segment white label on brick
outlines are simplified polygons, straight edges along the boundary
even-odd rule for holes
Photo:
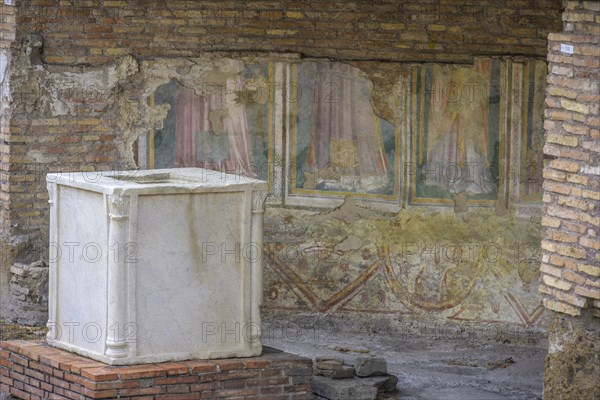
[[[596,175],[600,175],[600,166],[593,167],[586,165],[582,168],[581,172],[582,172],[586,174]]]
[[[574,49],[573,46],[574,45],[565,44],[561,44],[560,46],[560,50],[562,53],[569,54],[573,54]]]

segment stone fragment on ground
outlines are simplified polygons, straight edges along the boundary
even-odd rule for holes
[[[353,367],[351,366],[343,365],[341,369],[334,372],[331,376],[331,378],[336,379],[346,379],[351,378],[353,377],[355,372]]]
[[[330,400],[375,400],[380,393],[396,390],[397,377],[390,375],[364,378],[355,377],[351,379],[341,379],[337,380],[321,376],[314,376],[312,386],[313,393],[319,398]]]
[[[343,361],[340,359],[332,358],[328,358],[316,357],[314,364],[314,374],[327,377],[331,377],[335,372],[341,370],[343,366]]]
[[[398,381],[397,377],[387,374],[387,363],[385,359],[380,357],[359,357],[353,360],[344,360],[339,358],[325,357],[316,357],[314,365],[313,392],[316,398],[331,400],[374,400],[382,393],[394,391]]]
[[[355,374],[360,377],[365,377],[385,375],[387,372],[387,363],[385,359],[381,357],[357,357],[354,363]]]
[[[337,358],[333,358],[317,357],[315,361],[314,370],[314,374],[320,376],[329,377],[333,379],[343,379],[352,378],[354,375],[354,368],[349,365],[345,365],[343,360]]]

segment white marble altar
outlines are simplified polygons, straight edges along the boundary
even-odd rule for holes
[[[264,201],[267,195],[267,182],[198,168],[160,170],[49,174],[47,180],[50,199],[50,271],[48,341],[51,345],[115,365],[190,359],[206,359],[255,356],[261,353],[259,306],[262,301],[262,240]]]

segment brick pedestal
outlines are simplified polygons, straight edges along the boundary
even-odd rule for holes
[[[287,399],[312,399],[311,389],[312,361],[273,349],[266,348],[260,357],[216,360],[196,360],[126,366],[111,366],[49,346],[43,341],[17,341],[0,342],[0,392],[8,393],[20,399],[157,399]]]

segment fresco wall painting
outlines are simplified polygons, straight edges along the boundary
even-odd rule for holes
[[[183,85],[175,78],[157,88],[150,100],[153,105],[168,104],[170,108],[161,130],[155,130],[148,141],[154,168],[200,166],[268,180],[273,193],[265,220],[265,310],[325,313],[346,312],[417,317],[426,315],[448,321],[510,322],[531,328],[541,323],[543,314],[536,288],[539,258],[539,224],[497,212],[498,204],[517,207],[524,203],[538,204],[540,198],[539,175],[545,63],[479,58],[472,66],[414,65],[409,76],[397,83],[395,98],[388,101],[403,109],[401,121],[388,121],[374,112],[371,80],[363,71],[348,64],[322,61],[282,62],[244,62],[229,60],[216,73],[206,66],[206,87]],[[463,198],[469,212],[455,214],[457,198]]]
[[[233,173],[242,176],[267,180],[273,175],[268,168],[272,165],[273,149],[273,87],[268,83],[272,81],[273,65],[247,65],[240,61],[230,59],[227,70],[218,69],[218,73],[209,72],[200,88],[191,88],[184,86],[175,78],[157,88],[149,100],[152,105],[169,104],[169,110],[162,129],[155,129],[150,135],[149,144],[150,154],[148,158],[150,168],[197,167]]]
[[[286,203],[297,205],[337,204],[318,201],[329,198],[342,199],[347,196],[378,201],[399,202],[399,149],[398,142],[399,130],[390,123],[374,113],[371,101],[372,84],[356,67],[341,63],[304,62],[292,65],[290,105],[291,109],[290,116],[289,155],[290,165]]]
[[[500,116],[503,111],[500,107],[500,60],[476,59],[474,67],[464,67],[429,65],[415,68],[413,75],[413,99],[411,113],[413,119],[412,132],[412,156],[416,166],[416,173],[412,174],[411,202],[417,204],[454,204],[452,197],[461,192],[467,193],[470,204],[489,204],[496,201],[500,184],[499,171],[501,136]]]

